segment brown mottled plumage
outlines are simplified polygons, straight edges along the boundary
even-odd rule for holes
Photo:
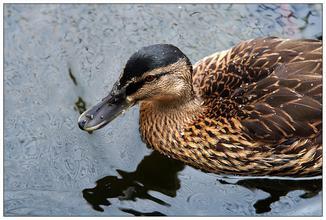
[[[116,112],[140,102],[140,132],[145,142],[159,152],[203,170],[220,174],[288,176],[312,176],[321,174],[322,162],[322,42],[317,40],[294,40],[274,38],[260,38],[242,42],[228,50],[216,53],[202,59],[192,67],[188,58],[173,45],[155,45],[144,48],[130,58],[121,77],[108,97],[94,108],[85,112],[80,118],[79,126],[85,130],[94,130],[103,126],[117,116]],[[114,106],[106,121],[93,119],[102,109],[106,102]],[[115,106],[122,107],[116,110]]]
[[[322,140],[321,136],[322,122],[322,50],[320,41],[312,40],[287,40],[276,38],[265,38],[242,42],[229,50],[214,54],[201,60],[194,65],[193,80],[193,88],[196,98],[200,100],[201,110],[180,107],[178,111],[174,112],[155,111],[150,102],[142,103],[140,113],[141,133],[147,143],[160,152],[191,165],[210,172],[243,175],[311,176],[321,173],[322,161]]]

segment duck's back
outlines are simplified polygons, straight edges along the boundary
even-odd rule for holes
[[[216,115],[228,117],[237,116],[242,119],[242,124],[246,126],[251,135],[262,139],[271,141],[295,135],[306,137],[310,137],[315,134],[320,133],[321,127],[322,101],[322,45],[320,41],[314,40],[287,40],[276,38],[263,38],[243,42],[227,51],[207,57],[195,64],[194,68],[193,85],[197,95],[202,97],[210,103],[206,104],[224,107],[219,109],[214,108]],[[220,105],[224,102],[230,102],[230,106]],[[229,108],[230,112],[223,110]]]
[[[230,123],[230,128],[235,127],[240,138],[260,147],[254,149],[261,152],[261,157],[266,152],[287,156],[288,155],[301,156],[297,162],[307,165],[306,173],[314,166],[321,166],[322,92],[322,42],[315,40],[293,40],[274,38],[262,38],[243,42],[228,50],[214,54],[201,60],[194,65],[193,86],[196,94],[204,100],[208,110],[206,115],[210,120],[210,127],[214,121],[216,126],[222,126],[226,123]],[[305,169],[305,166],[298,166],[298,169]]]

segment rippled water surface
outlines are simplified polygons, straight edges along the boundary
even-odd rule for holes
[[[239,179],[221,177],[215,174],[205,173],[153,152],[142,143],[138,131],[138,107],[133,108],[101,130],[89,134],[80,130],[76,122],[80,111],[98,102],[109,90],[119,75],[128,57],[140,47],[156,43],[170,43],[179,47],[193,62],[216,51],[227,49],[239,41],[262,36],[276,36],[288,38],[321,38],[321,5],[311,5],[295,4],[291,5],[223,4],[183,5],[97,4],[56,5],[52,4],[6,4],[4,11],[5,68],[4,75],[5,110],[4,127],[4,211],[7,216],[27,215],[66,216],[116,216],[149,215],[187,216],[192,215],[219,216],[267,215],[272,216],[322,215],[322,204],[321,179],[313,180]]]

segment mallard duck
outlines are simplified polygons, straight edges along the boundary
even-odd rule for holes
[[[294,177],[313,176],[321,174],[322,165],[322,43],[318,40],[295,40],[270,37],[249,40],[241,42],[232,48],[206,57],[192,65],[188,57],[178,47],[168,44],[158,44],[144,47],[130,57],[125,66],[119,80],[115,83],[111,92],[98,104],[84,112],[79,118],[79,127],[87,132],[101,128],[127,109],[136,104],[140,103],[140,132],[144,141],[155,150],[163,154],[205,171],[220,174],[263,176],[290,176]]]

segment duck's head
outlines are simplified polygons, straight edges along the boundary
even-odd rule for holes
[[[175,46],[168,44],[156,44],[141,49],[130,57],[118,81],[114,85],[107,97],[103,98],[101,102],[87,110],[79,117],[78,124],[81,129],[88,131],[92,131],[100,128],[104,126],[130,107],[142,101],[154,102],[161,104],[177,103],[187,98],[190,94],[192,90],[192,65],[188,58]]]

